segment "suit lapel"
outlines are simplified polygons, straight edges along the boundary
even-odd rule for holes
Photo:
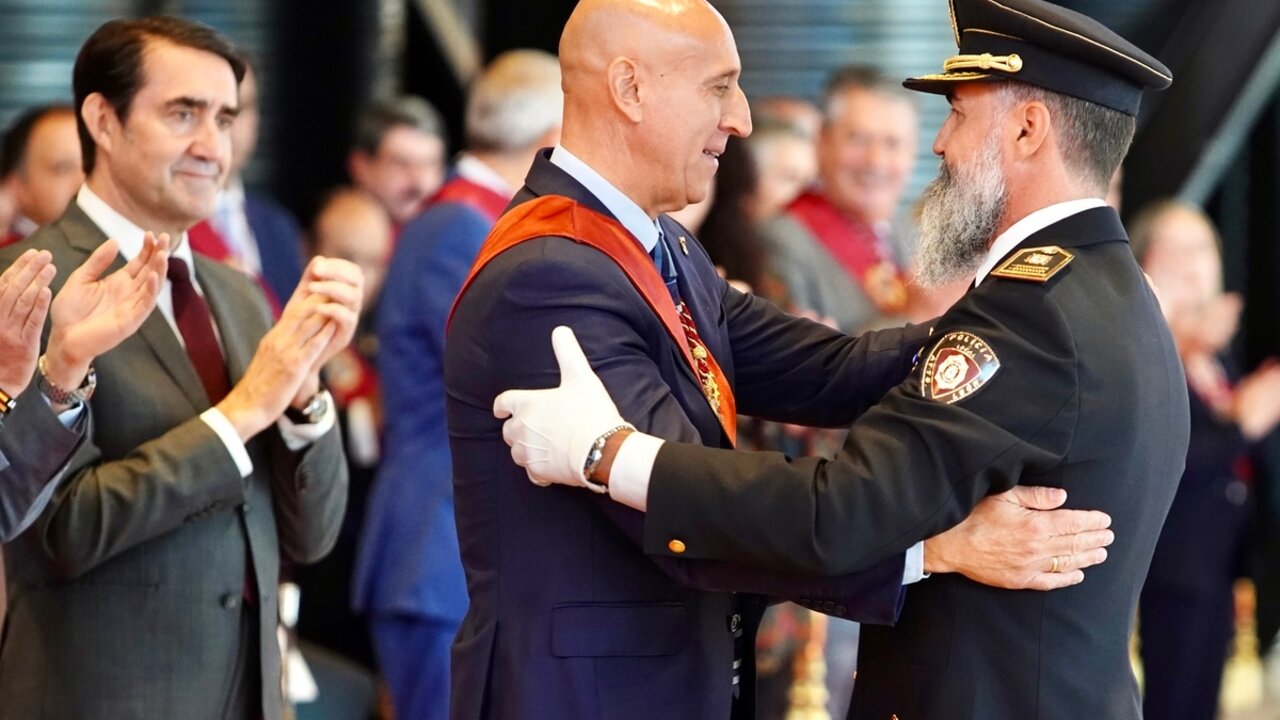
[[[137,333],[149,346],[155,356],[196,409],[209,408],[209,400],[189,358],[176,336],[175,332],[159,309],[154,309]],[[73,202],[60,220],[69,245],[88,254],[108,239],[99,227]],[[114,272],[126,265],[122,258],[118,256],[107,272]]]

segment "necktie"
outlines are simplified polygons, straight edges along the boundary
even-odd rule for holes
[[[660,232],[658,240],[650,254],[675,304],[679,305],[681,301],[678,288],[676,268],[668,253],[663,236]]]
[[[169,261],[168,278],[170,282],[175,322],[183,339],[186,351],[207,394],[211,405],[217,404],[226,395],[230,388],[228,374],[214,329],[212,317],[205,301],[197,292],[192,282],[187,264],[181,259],[171,257]]]
[[[208,396],[211,405],[215,405],[226,396],[230,388],[229,377],[214,329],[212,316],[205,301],[195,290],[187,264],[182,259],[170,258],[168,271],[175,322],[183,339],[186,351]],[[252,557],[246,542],[246,560],[242,596],[249,605],[256,605],[257,597]]]
[[[666,247],[664,238],[661,233],[653,250],[650,254],[674,302],[706,399],[717,416],[721,413],[719,390],[707,360],[709,353],[698,332],[690,312],[680,296],[675,265]],[[733,639],[734,655],[732,670],[733,697],[737,698],[740,691],[740,673],[745,641],[741,615],[734,599],[734,611],[729,620],[729,631]]]

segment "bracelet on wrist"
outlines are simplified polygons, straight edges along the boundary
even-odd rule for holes
[[[96,388],[96,371],[91,364],[88,372],[78,388],[70,390],[58,386],[48,377],[47,368],[47,355],[41,355],[37,365],[37,385],[41,393],[54,405],[75,405],[88,402]]]
[[[15,398],[4,390],[0,388],[0,428],[4,426],[4,421],[9,414],[16,408],[17,402]]]

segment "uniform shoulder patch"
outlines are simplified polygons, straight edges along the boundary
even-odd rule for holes
[[[1073,254],[1057,246],[1045,246],[1020,250],[991,272],[990,275],[1003,278],[1044,283],[1064,268],[1075,258]]]
[[[923,396],[927,399],[953,404],[973,395],[995,376],[1001,366],[996,354],[985,341],[973,333],[962,331],[954,331],[948,333],[935,345],[925,361],[921,388]]]

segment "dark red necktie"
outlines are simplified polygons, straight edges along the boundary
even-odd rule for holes
[[[211,405],[215,405],[226,396],[230,388],[228,374],[214,329],[212,316],[204,300],[197,292],[191,280],[190,272],[185,261],[172,257],[169,261],[168,277],[170,281],[174,318],[185,345],[185,349],[208,396]]]
[[[187,264],[181,259],[171,257],[169,261],[168,278],[171,284],[171,295],[175,322],[183,339],[185,349],[208,396],[211,405],[215,405],[226,396],[230,388],[228,373],[214,328],[212,316],[205,301],[195,290]],[[256,583],[252,572],[253,564],[251,555],[246,544],[246,565],[242,594],[246,602],[252,605],[257,603]]]

